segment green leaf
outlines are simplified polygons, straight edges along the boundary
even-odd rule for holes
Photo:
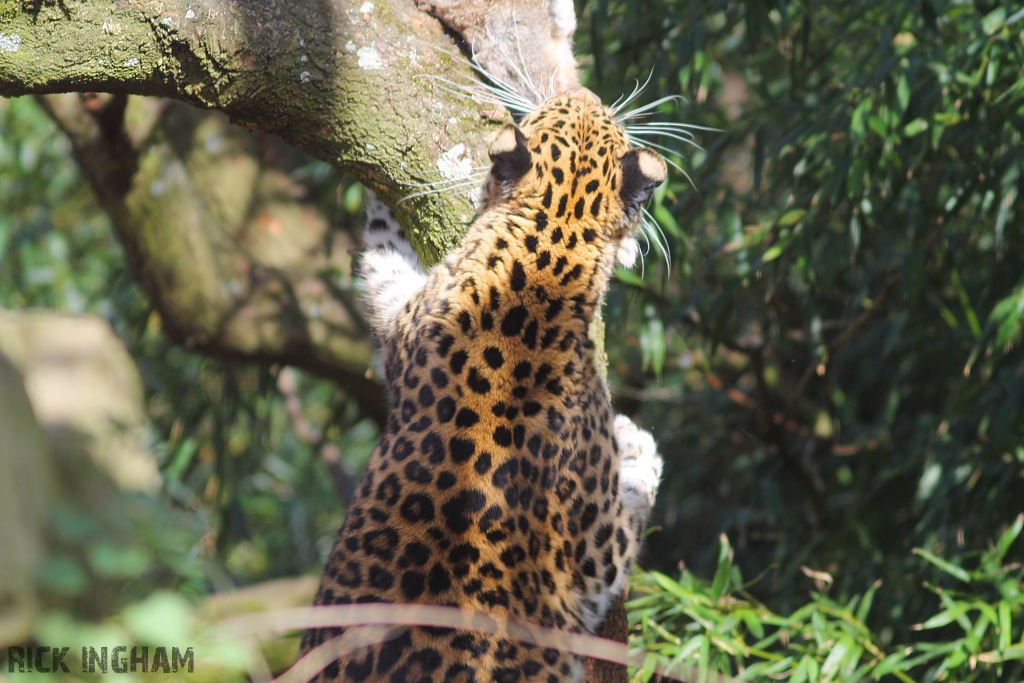
[[[998,325],[998,330],[995,341],[995,347],[1003,347],[1017,340],[1024,329],[1024,286],[1018,286],[1013,293],[1000,301],[994,306],[989,318],[990,322]]]
[[[778,225],[785,227],[794,225],[806,215],[806,209],[791,209],[784,214],[778,221]]]
[[[905,73],[901,73],[897,80],[896,94],[899,105],[900,111],[906,111],[909,106],[910,94],[910,90]]]
[[[962,646],[948,655],[943,666],[951,670],[954,670],[960,667],[967,659],[969,655],[965,647]]]
[[[656,583],[668,592],[689,602],[692,596],[690,592],[686,590],[677,582],[665,575],[658,572],[650,572],[650,576],[654,579]]]
[[[822,666],[821,673],[823,681],[828,681],[833,679],[838,672],[839,668],[850,653],[854,644],[852,640],[848,638],[842,638],[832,649]]]
[[[60,595],[74,595],[79,594],[87,588],[89,584],[87,576],[75,559],[69,556],[59,555],[47,560],[37,574],[37,579],[42,586]]]
[[[876,591],[881,586],[882,582],[881,580],[876,580],[865,594],[858,607],[856,614],[857,621],[864,623],[866,620],[871,608]]]
[[[913,553],[920,556],[944,572],[966,583],[970,583],[970,578],[967,572],[960,567],[938,557],[932,553],[921,548],[914,548]]]
[[[647,318],[646,323],[640,330],[638,336],[642,353],[642,365],[645,370],[650,367],[656,375],[660,375],[663,369],[666,352],[665,334],[664,325],[657,315],[657,311],[654,306],[649,305],[644,309]]]
[[[884,139],[888,137],[888,129],[883,119],[876,115],[872,115],[868,117],[868,126],[875,134]]]
[[[658,225],[673,236],[683,238],[683,232],[679,226],[675,218],[665,205],[660,204],[654,207],[653,216]]]
[[[933,616],[924,622],[915,626],[915,630],[926,630],[943,627],[953,622],[963,615],[967,610],[969,605],[965,603],[960,603]]]
[[[914,137],[928,130],[929,126],[928,122],[922,118],[917,118],[904,125],[904,134],[908,137]]]
[[[1006,9],[1002,7],[997,7],[982,19],[982,27],[985,32],[990,34],[1002,29],[1006,23]]]
[[[644,656],[643,664],[639,672],[642,681],[649,681],[657,669],[657,665],[660,659],[655,653],[649,652]]]
[[[737,611],[748,631],[759,641],[764,639],[765,632],[763,624],[758,614],[750,610],[745,609]]]
[[[998,648],[1000,652],[1005,652],[1010,648],[1012,636],[1011,615],[1011,611],[1009,603],[1005,601],[1000,601],[997,606],[999,619],[998,624]]]
[[[727,537],[724,533],[720,535],[720,547],[718,557],[718,565],[712,582],[711,595],[714,600],[718,600],[724,596],[728,589],[728,580],[731,573],[733,560],[733,553]]]
[[[809,655],[806,655],[801,658],[800,662],[789,680],[789,683],[804,683],[805,681],[814,680],[810,678],[810,668],[813,657]]]
[[[166,468],[165,473],[169,480],[179,481],[192,461],[194,456],[198,451],[198,445],[194,438],[190,436],[182,441],[177,449],[173,458],[170,463]]]
[[[1018,538],[1024,528],[1024,513],[1018,515],[1008,528],[1001,536],[996,545],[995,558],[997,562],[1001,562],[1005,556],[1013,542]]]
[[[774,260],[779,257],[782,253],[782,247],[779,245],[773,245],[766,250],[763,255],[761,259],[762,263],[768,263]]]
[[[970,302],[969,296],[961,280],[958,270],[954,269],[951,274],[951,281],[968,323],[972,334],[975,338],[979,337],[981,333],[981,329],[976,315]]]
[[[617,280],[625,284],[643,288],[645,287],[644,281],[639,274],[632,270],[621,267],[615,269],[615,276]]]
[[[870,111],[872,103],[870,98],[865,97],[857,105],[851,115],[850,129],[852,134],[859,137],[863,137],[865,133],[865,127],[864,122],[866,114]]]
[[[911,647],[904,650],[888,655],[871,670],[872,676],[877,679],[894,672],[909,655],[914,651]]]
[[[146,567],[148,560],[147,553],[140,547],[119,547],[105,541],[100,541],[88,548],[88,556],[90,565],[98,575],[113,578],[128,578],[140,574]]]
[[[352,183],[345,192],[343,198],[343,203],[346,210],[351,214],[356,214],[360,211],[363,204],[363,186],[359,183]]]

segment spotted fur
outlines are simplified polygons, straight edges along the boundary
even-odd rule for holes
[[[588,329],[601,303],[621,240],[635,227],[642,205],[665,177],[665,162],[651,150],[634,148],[606,108],[587,90],[577,89],[552,98],[517,126],[502,128],[491,147],[492,166],[486,208],[468,230],[460,247],[425,275],[405,248],[375,232],[388,217],[371,215],[367,254],[362,263],[390,401],[389,420],[357,491],[324,572],[316,604],[421,603],[455,606],[572,631],[593,632],[613,597],[623,590],[657,487],[662,465],[651,437],[612,411]],[[416,628],[326,667],[319,681],[490,681],[508,683],[579,681],[582,668],[576,656],[491,636],[440,629]],[[302,650],[307,651],[339,631],[325,628],[306,632]]]

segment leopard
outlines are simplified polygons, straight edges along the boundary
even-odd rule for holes
[[[489,148],[491,165],[482,208],[457,247],[432,269],[425,270],[388,209],[378,202],[371,206],[361,264],[367,311],[389,397],[389,415],[324,568],[315,604],[414,603],[449,606],[570,632],[594,633],[614,597],[621,594],[638,553],[663,466],[652,436],[613,410],[590,329],[605,297],[621,243],[635,231],[643,206],[668,176],[664,158],[648,147],[635,145],[615,114],[588,90],[577,86],[550,97],[522,120],[500,128]],[[557,649],[481,633],[432,627],[414,627],[327,664],[318,681],[556,683],[582,680],[581,658]],[[306,630],[300,650],[304,653],[345,632],[339,627]]]

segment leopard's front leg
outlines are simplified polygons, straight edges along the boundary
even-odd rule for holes
[[[627,549],[624,555],[628,563],[627,570],[635,560],[640,548],[648,517],[655,500],[663,468],[663,461],[657,450],[657,446],[651,434],[639,428],[627,417],[621,414],[614,417],[613,430],[620,456],[619,481],[619,492],[624,517],[621,521],[627,540]],[[624,578],[628,571],[621,574]]]
[[[367,223],[363,236],[365,247],[359,262],[359,272],[364,281],[366,313],[376,342],[380,348],[386,347],[395,327],[395,320],[401,310],[425,284],[427,276],[415,251],[406,237],[393,213],[371,192],[367,191],[366,199]]]

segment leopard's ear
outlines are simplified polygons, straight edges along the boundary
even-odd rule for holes
[[[524,135],[514,124],[506,124],[499,132],[491,144],[489,150],[489,155],[492,161],[492,175],[503,184],[518,181],[529,169],[531,165],[531,156]]]
[[[620,185],[620,195],[624,204],[628,207],[634,209],[650,199],[655,188],[665,181],[667,174],[666,162],[657,153],[645,148],[632,148],[620,158],[622,177]]]

